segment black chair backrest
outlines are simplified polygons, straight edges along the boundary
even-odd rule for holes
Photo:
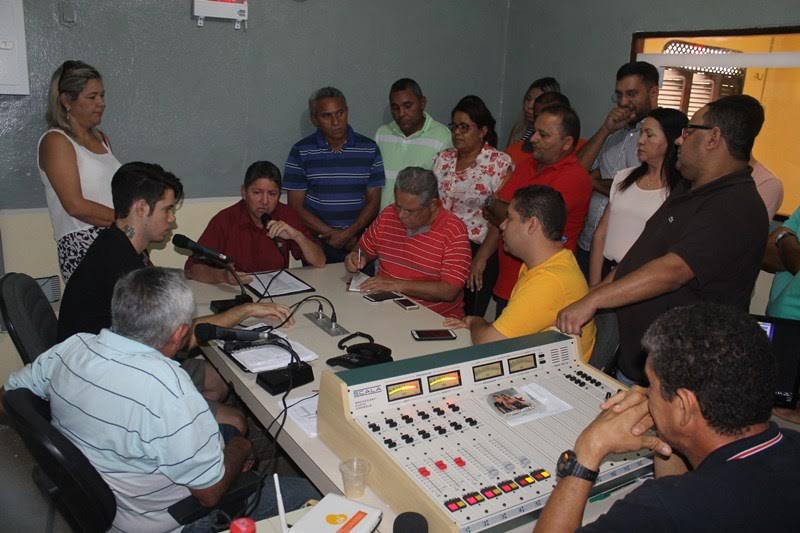
[[[48,402],[40,398],[25,388],[6,391],[4,402],[12,426],[19,434],[42,471],[58,489],[54,497],[56,505],[84,532],[105,532],[111,527],[116,513],[116,503],[113,493],[94,467],[75,445],[50,424],[50,411]]]
[[[57,318],[43,291],[35,279],[25,274],[17,273],[7,273],[0,281],[0,311],[11,338],[22,359],[23,364],[31,363],[38,355],[55,345],[57,338]]]

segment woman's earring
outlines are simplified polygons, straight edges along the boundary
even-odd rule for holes
[[[70,114],[71,108],[67,107],[66,110],[66,115],[67,121],[69,121],[71,120],[71,116]]]

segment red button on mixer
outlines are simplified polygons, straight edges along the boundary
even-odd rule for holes
[[[430,476],[430,472],[428,469],[424,467],[420,467],[418,470],[418,471],[423,477],[427,477]]]
[[[446,470],[447,466],[444,461],[440,460],[434,463],[438,469],[439,468],[441,470]]]
[[[465,462],[461,457],[457,457],[453,460],[456,465],[460,467],[464,467],[465,466]]]

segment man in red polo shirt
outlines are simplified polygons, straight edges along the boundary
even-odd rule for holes
[[[288,266],[289,254],[313,266],[320,267],[325,266],[325,257],[321,247],[294,210],[279,202],[281,183],[280,169],[268,161],[257,161],[247,169],[241,190],[242,200],[216,214],[211,220],[198,241],[201,245],[232,257],[237,270],[245,273],[277,270]],[[210,283],[237,283],[225,269],[198,262],[190,257],[184,266],[190,278]]]
[[[377,275],[361,284],[363,291],[397,291],[410,297],[443,316],[459,318],[463,316],[463,290],[471,261],[471,252],[465,224],[456,216],[442,207],[438,198],[438,184],[433,172],[417,167],[408,167],[398,173],[395,185],[395,202],[383,210],[362,236],[356,249],[345,258],[345,266],[349,272],[357,272],[375,259],[380,259]]]
[[[533,148],[532,157],[520,163],[485,211],[487,218],[498,226],[505,219],[509,202],[518,189],[534,184],[550,186],[561,193],[566,204],[567,218],[564,230],[564,246],[574,252],[585,220],[591,195],[591,180],[586,170],[579,164],[575,154],[576,141],[580,136],[580,121],[574,110],[566,105],[554,104],[542,109],[535,121],[535,131],[531,141]],[[499,265],[499,275],[493,292],[497,305],[497,317],[507,303],[519,273],[521,262],[507,253],[501,240],[498,247]]]

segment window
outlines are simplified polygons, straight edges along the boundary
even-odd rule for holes
[[[791,214],[800,204],[800,151],[796,150],[796,124],[800,122],[800,27],[725,30],[682,32],[643,32],[634,34],[631,58],[649,61],[659,67],[662,81],[658,105],[683,110],[689,117],[706,103],[730,94],[748,94],[758,99],[765,108],[765,123],[753,149],[753,156],[782,180],[784,188],[783,204],[777,212],[781,215]],[[679,54],[675,59],[669,56]]]

